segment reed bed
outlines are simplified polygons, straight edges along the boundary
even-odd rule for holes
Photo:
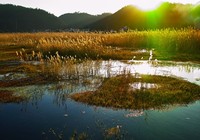
[[[200,50],[199,43],[200,45],[200,31],[190,28],[186,29],[178,29],[180,30],[172,29],[155,30],[141,31],[134,31],[117,33],[103,32],[96,33],[92,32],[87,33],[85,32],[72,33],[68,32],[50,33],[12,33],[0,34],[1,60],[7,55],[2,53],[9,52],[11,55],[23,48],[28,54],[32,54],[32,51],[41,52],[44,58],[50,57],[52,55],[56,55],[56,52],[59,52],[59,55],[66,57],[74,57],[80,59],[87,59],[87,58],[95,60],[100,59],[108,60],[109,59],[121,60],[128,59],[132,59],[133,56],[138,56],[137,59],[140,59],[142,56],[148,58],[148,53],[142,53],[138,51],[143,49],[150,50],[154,48],[157,56],[161,59],[172,59],[178,55],[181,55],[181,58],[186,55],[190,58],[200,59],[196,57]]]
[[[188,29],[183,29],[179,30],[171,29],[158,30],[140,31],[121,32],[119,33],[101,32],[97,33],[91,32],[84,32],[72,33],[68,32],[42,33],[4,33],[0,34],[0,60],[19,60],[25,62],[21,69],[23,72],[27,73],[32,77],[41,77],[43,84],[43,80],[47,80],[51,81],[63,79],[84,79],[80,77],[89,77],[98,75],[99,67],[99,62],[94,60],[102,60],[115,59],[119,60],[136,59],[149,59],[150,50],[154,50],[154,59],[163,59],[181,57],[180,59],[200,60],[199,51],[200,53],[200,30]],[[41,65],[33,65],[32,61],[37,61]],[[139,50],[146,50],[143,52]]]

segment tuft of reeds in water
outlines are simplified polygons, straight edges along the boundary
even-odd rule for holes
[[[27,52],[23,49],[22,51],[16,52],[16,54],[25,65],[26,63],[26,67],[31,68],[27,72],[31,73],[35,73],[37,78],[37,74],[46,78],[57,80],[67,80],[65,79],[72,80],[76,80],[87,81],[87,78],[89,78],[97,76],[99,72],[100,61],[95,61],[88,59],[77,59],[75,55],[75,57],[71,56],[61,56],[58,51],[53,55],[50,54],[45,56],[40,52],[36,52],[34,51],[33,50],[31,54],[25,53]],[[34,66],[34,61],[40,61],[39,65]]]

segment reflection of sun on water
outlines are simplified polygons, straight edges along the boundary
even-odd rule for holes
[[[148,60],[142,60],[144,61],[138,60],[131,60],[126,63],[118,61],[103,61],[102,64],[102,69],[100,69],[100,75],[108,76],[109,75],[123,74],[124,70],[133,74],[138,74],[157,75],[175,77],[181,79],[183,79],[196,84],[200,85],[200,76],[199,78],[200,72],[200,65],[196,64],[176,62],[170,62],[162,61],[158,62],[158,64],[154,66],[153,64],[148,62]],[[109,72],[108,70],[109,68]]]

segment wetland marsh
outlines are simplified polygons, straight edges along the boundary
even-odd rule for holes
[[[166,30],[162,31],[136,32],[111,34],[95,33],[47,33],[25,34],[0,34],[1,47],[0,58],[0,109],[1,139],[108,139],[195,139],[200,138],[200,119],[199,115],[200,101],[200,68],[198,52],[199,31],[195,30]],[[178,38],[184,40],[184,36],[192,35],[190,42],[185,43],[180,41],[174,42],[166,41],[163,46],[164,38]],[[164,31],[165,34],[159,38],[161,43],[150,42],[150,38],[161,35]],[[186,52],[182,51],[181,46],[190,51]],[[187,61],[190,57],[192,61]]]

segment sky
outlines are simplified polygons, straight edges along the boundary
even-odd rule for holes
[[[196,4],[199,0],[0,0],[1,5],[2,4],[11,4],[18,5],[31,8],[37,8],[42,9],[57,16],[59,16],[66,13],[83,12],[95,15],[101,14],[106,12],[109,13],[113,13],[117,11],[123,7],[127,5],[134,5],[143,10],[151,10],[155,8],[160,5],[161,2],[166,1],[174,3],[192,4]]]

